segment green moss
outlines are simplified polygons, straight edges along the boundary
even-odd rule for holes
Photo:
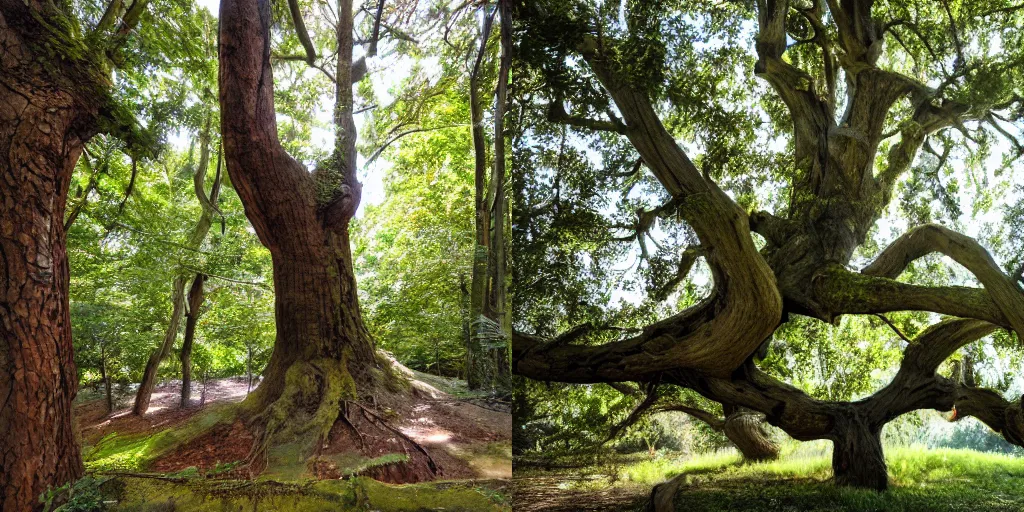
[[[333,199],[339,188],[342,182],[342,175],[339,161],[333,153],[332,155],[321,161],[317,164],[313,174],[316,188],[316,199],[318,205],[325,205]]]
[[[268,464],[264,474],[267,478],[285,481],[300,481],[309,477],[309,459],[319,443],[326,439],[346,401],[354,399],[357,395],[356,384],[348,369],[350,352],[347,348],[340,359],[322,358],[307,362],[297,362],[288,369],[285,376],[285,387],[280,397],[265,410],[266,434],[261,441],[266,451]],[[316,404],[316,409],[311,413],[305,412],[310,404]]]
[[[360,475],[371,469],[385,466],[393,464],[399,464],[409,461],[409,455],[402,453],[389,453],[378,457],[372,458],[363,457],[357,454],[349,452],[347,453],[324,455],[317,457],[317,461],[327,462],[333,464],[344,477],[351,477]]]
[[[221,481],[171,482],[150,479],[126,478],[123,485],[110,497],[119,501],[111,510],[138,512],[164,512],[187,511],[205,512],[267,510],[282,512],[312,512],[346,510],[375,510],[399,512],[432,511],[441,508],[447,511],[502,512],[512,510],[506,499],[500,492],[470,483],[388,485],[366,478],[323,481],[305,485],[291,485],[272,482]]]
[[[86,469],[93,471],[101,471],[118,470],[135,471],[146,468],[148,464],[177,447],[195,439],[221,424],[230,424],[236,417],[236,407],[231,404],[210,406],[207,411],[192,418],[185,424],[153,433],[146,433],[129,435],[109,434],[94,445],[84,447],[83,458]]]

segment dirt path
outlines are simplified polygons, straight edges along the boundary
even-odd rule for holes
[[[598,490],[577,490],[566,484],[578,484],[587,480],[587,476],[581,476],[552,472],[548,474],[531,474],[531,476],[514,478],[512,484],[512,499],[515,511],[534,512],[621,512],[638,510],[647,497],[646,489],[627,487],[608,487]]]

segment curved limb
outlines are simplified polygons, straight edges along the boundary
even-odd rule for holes
[[[911,262],[928,254],[936,252],[946,255],[969,270],[983,285],[1018,336],[1024,339],[1024,292],[1002,271],[986,249],[972,238],[938,225],[928,224],[911,229],[887,247],[876,259],[862,271],[865,275],[885,277],[893,279],[899,276]]]
[[[633,425],[646,415],[667,412],[681,412],[706,424],[715,431],[722,432],[736,447],[747,461],[771,460],[777,458],[779,450],[778,446],[763,428],[765,418],[763,414],[742,408],[723,406],[727,413],[724,417],[701,408],[683,403],[657,403],[661,397],[656,386],[650,386],[646,396],[621,423],[613,425],[604,443],[609,442],[617,437],[627,428]]]
[[[522,375],[539,380],[557,379],[564,382],[599,382],[643,380],[642,376],[677,368],[687,368],[723,378],[744,362],[774,330],[782,316],[782,301],[773,273],[752,242],[747,214],[713,182],[701,173],[661,122],[650,97],[634,86],[610,45],[602,44],[592,36],[585,36],[575,48],[608,92],[622,116],[626,135],[649,169],[679,205],[682,215],[698,235],[717,288],[711,297],[696,306],[646,328],[642,334],[625,340],[598,346],[561,345],[551,346],[532,341],[527,336],[513,336],[514,371]]]

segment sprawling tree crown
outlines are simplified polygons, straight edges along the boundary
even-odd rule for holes
[[[724,375],[737,368],[790,313],[832,321],[845,314],[922,311],[980,319],[1024,333],[1024,296],[1011,274],[1020,257],[998,264],[981,245],[959,233],[963,202],[981,211],[1001,202],[990,191],[1013,191],[1012,166],[1021,153],[1023,35],[1015,28],[1024,8],[1009,3],[721,2],[533,3],[519,10],[521,70],[517,97],[525,118],[516,161],[529,161],[535,172],[524,172],[516,242],[532,287],[594,298],[584,283],[607,272],[593,258],[612,258],[625,241],[637,248],[651,298],[661,298],[685,280],[696,259],[706,260],[714,283],[711,293],[692,308],[647,326],[639,335],[591,346],[521,341],[517,369],[526,376],[577,381],[635,380],[677,367]],[[926,277],[896,281],[910,262],[932,252],[943,253],[967,268],[982,287],[937,287]],[[574,303],[552,304],[525,291],[520,309],[523,329],[546,319],[590,320]],[[890,212],[913,228],[862,271],[855,271],[886,241],[876,222]],[[543,263],[569,267],[582,279],[537,286],[546,274],[527,270]],[[979,190],[965,194],[947,174],[968,169]],[[591,259],[572,258],[571,250],[591,249]],[[898,192],[899,211],[889,212]],[[612,205],[613,190],[624,191]],[[948,228],[924,224],[941,220]]]
[[[1021,26],[1024,6],[1006,2],[793,1],[741,2],[533,2],[519,9],[515,108],[521,123],[514,141],[518,204],[514,211],[516,325],[513,371],[535,380],[580,383],[637,381],[650,391],[634,412],[654,404],[659,384],[678,384],[726,406],[756,409],[796,439],[848,439],[849,418],[856,416],[874,433],[893,418],[918,408],[955,409],[980,419],[1012,443],[1024,443],[1021,404],[1001,398],[1006,382],[987,381],[998,390],[980,388],[971,370],[982,351],[971,343],[995,333],[986,346],[1017,350],[1024,330],[1023,245],[1019,233],[1024,185],[1015,170],[1024,147],[1024,55]],[[934,374],[950,358],[962,359],[951,379]],[[854,405],[845,401],[862,396],[895,374],[887,386]],[[777,379],[790,377],[801,389]],[[837,469],[845,455],[837,448]]]

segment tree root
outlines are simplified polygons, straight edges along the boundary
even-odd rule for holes
[[[357,402],[351,402],[360,408],[365,416],[367,414],[375,420],[380,425],[390,430],[415,447],[427,457],[429,467],[434,475],[437,476],[438,469],[435,461],[425,448],[420,444],[399,430],[389,424],[381,417]]]

